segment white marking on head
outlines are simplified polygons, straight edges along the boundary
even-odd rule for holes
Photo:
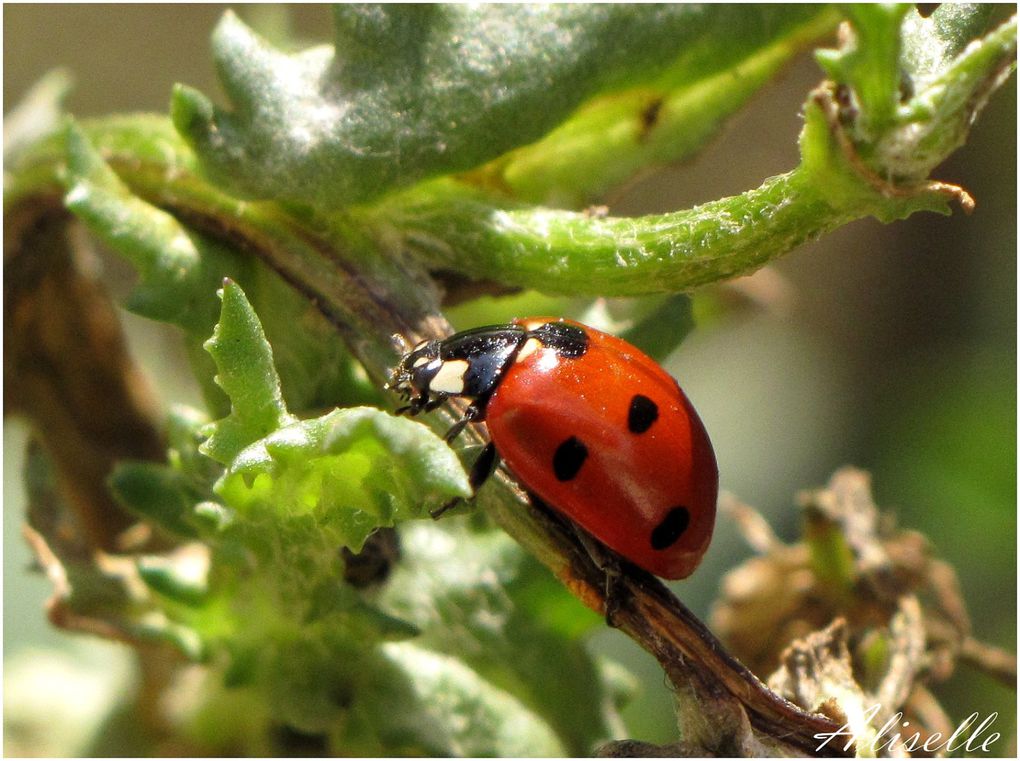
[[[525,359],[536,351],[542,348],[541,342],[535,338],[529,338],[516,355],[515,362],[519,362]]]
[[[413,367],[417,368],[431,361],[431,358],[427,356],[421,356],[414,361]]]
[[[542,320],[531,320],[523,323],[524,328],[529,331],[533,331],[539,328],[544,325],[549,324],[548,321]]]
[[[437,393],[444,393],[454,395],[464,392],[465,376],[470,366],[467,360],[458,359],[443,362],[429,384],[430,391]]]

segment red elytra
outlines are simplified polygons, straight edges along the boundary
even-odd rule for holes
[[[666,579],[682,579],[693,573],[708,548],[714,527],[718,486],[718,472],[714,452],[702,422],[681,388],[656,362],[626,341],[572,321],[549,318],[527,318],[513,321],[527,330],[549,322],[563,322],[583,329],[589,340],[587,350],[579,357],[568,357],[555,347],[525,343],[488,398],[485,417],[493,443],[512,473],[540,498],[636,565]]]

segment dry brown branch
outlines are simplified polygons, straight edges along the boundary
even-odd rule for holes
[[[963,641],[959,656],[962,661],[997,680],[1005,686],[1015,690],[1017,685],[1017,664],[1016,655],[1008,652],[996,646],[981,642],[973,637],[967,637]]]
[[[616,584],[619,606],[613,614],[613,622],[659,661],[677,693],[678,717],[685,750],[695,755],[754,756],[814,753],[818,744],[814,734],[832,732],[838,727],[827,717],[804,710],[773,692],[729,653],[719,640],[659,580],[619,558],[623,574]],[[570,563],[555,569],[559,577],[586,605],[601,613],[605,613],[605,578],[588,553],[556,519],[543,515],[549,537],[569,551]],[[823,755],[844,755],[842,749],[830,748]],[[621,754],[622,748],[612,747],[605,752]]]
[[[4,293],[4,412],[26,416],[56,465],[62,491],[90,545],[112,552],[121,549],[122,536],[136,521],[115,502],[104,483],[117,459],[162,460],[166,452],[156,421],[157,406],[145,380],[128,355],[116,311],[95,276],[81,228],[71,222],[71,216],[49,198],[30,199],[9,212],[5,225]]]
[[[851,722],[859,734],[864,730],[860,717],[866,698],[859,685],[854,681],[850,656],[847,646],[847,627],[844,619],[837,619],[829,626],[792,643],[782,654],[780,668],[768,679],[769,686],[779,694],[801,705],[810,706],[815,710],[828,716],[841,725]]]
[[[890,519],[879,512],[872,499],[868,474],[848,467],[835,474],[826,488],[802,494],[800,500],[805,512],[805,542],[790,546],[762,539],[761,516],[744,504],[731,509],[754,547],[764,553],[731,572],[724,581],[724,594],[713,615],[717,628],[736,651],[761,666],[779,657],[782,636],[823,619],[837,622],[806,636],[799,635],[781,657],[781,668],[768,681],[774,689],[803,706],[824,712],[853,726],[870,706],[875,708],[866,725],[856,726],[852,734],[862,742],[900,711],[913,715],[910,733],[919,735],[918,747],[948,725],[946,714],[922,685],[949,678],[958,659],[974,660],[995,677],[1015,684],[1015,658],[995,649],[982,650],[969,635],[970,623],[952,567],[931,557],[928,543],[918,532],[897,530]],[[826,695],[835,702],[826,706]]]

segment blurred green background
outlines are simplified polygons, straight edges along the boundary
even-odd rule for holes
[[[695,297],[696,313],[711,313],[667,363],[700,411],[716,445],[722,486],[763,511],[785,540],[796,538],[798,517],[792,497],[800,489],[824,484],[837,466],[850,463],[871,470],[877,503],[896,512],[901,525],[922,530],[959,573],[977,637],[1016,651],[1016,81],[1014,77],[994,98],[965,145],[935,175],[966,187],[978,202],[973,216],[919,215],[889,226],[863,220],[802,248],[755,276]],[[207,38],[225,5],[4,5],[4,101],[8,111],[39,76],[57,65],[68,67],[76,83],[67,108],[80,118],[141,109],[165,112],[174,81],[218,93]],[[130,659],[118,646],[65,636],[48,629],[40,606],[49,593],[47,581],[29,570],[29,555],[19,535],[25,497],[19,478],[26,432],[19,420],[4,425],[4,606],[5,720],[47,726],[45,747],[4,746],[6,754],[74,754],[117,693],[130,688]],[[805,53],[738,115],[694,162],[644,177],[605,200],[614,215],[664,212],[738,193],[796,165],[801,103],[823,75]],[[622,661],[642,678],[642,693],[626,713],[631,736],[658,743],[675,739],[669,696],[658,666],[620,633],[606,630],[591,645]],[[125,313],[124,323],[135,351],[167,402],[199,403],[174,332]],[[1015,695],[965,668],[935,690],[954,719],[998,710],[999,754],[1015,731]],[[722,575],[749,554],[724,516],[705,563],[693,578],[675,586],[681,597],[701,616],[706,616]],[[323,6],[232,6],[258,27],[287,16],[297,36],[314,42],[329,39],[329,11]],[[123,292],[131,273],[108,257],[104,259],[114,292]],[[719,313],[718,304],[742,304]]]

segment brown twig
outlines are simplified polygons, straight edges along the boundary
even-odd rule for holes
[[[972,667],[990,676],[1006,686],[1015,690],[1017,686],[1017,661],[1015,655],[996,646],[982,642],[972,637],[966,637],[963,641],[959,655],[960,659]]]
[[[835,731],[838,726],[825,716],[807,712],[768,689],[756,676],[728,653],[720,641],[658,579],[618,558],[623,573],[616,586],[621,602],[613,617],[614,623],[659,661],[673,685],[685,687],[684,699],[697,706],[699,713],[713,716],[711,737],[700,737],[702,753],[720,755],[744,755],[749,745],[771,745],[771,753],[815,753],[820,742],[813,735]],[[534,509],[534,515],[545,523],[545,534],[570,561],[564,565],[549,564],[567,587],[590,608],[605,614],[605,573],[597,567],[588,553],[563,526]],[[506,506],[490,502],[493,515],[499,523]],[[843,755],[840,748],[826,748],[825,754]],[[684,741],[691,742],[687,732]]]
[[[72,591],[64,566],[41,534],[27,524],[22,527],[22,534],[42,569],[53,587],[53,592],[45,604],[48,619],[53,626],[64,631],[88,634],[109,640],[139,646],[141,642],[123,628],[116,625],[106,618],[81,614],[68,604],[71,597]]]
[[[137,521],[115,502],[104,484],[117,459],[162,460],[166,451],[158,427],[155,401],[144,378],[129,357],[116,312],[98,281],[90,273],[89,255],[81,231],[56,199],[49,197],[28,198],[7,213],[5,224],[4,293],[4,412],[27,416],[56,465],[62,490],[92,546],[115,552],[123,535]]]
[[[738,530],[745,541],[755,552],[763,555],[775,551],[781,547],[782,543],[764,517],[759,512],[730,492],[722,491],[719,496],[719,510],[724,515],[728,515],[735,523]]]
[[[932,557],[929,542],[918,532],[896,528],[888,515],[883,515],[874,503],[868,473],[849,467],[838,470],[825,488],[805,492],[799,497],[806,517],[805,542],[789,546],[772,539],[754,509],[738,503],[729,509],[756,547],[770,548],[730,573],[724,585],[724,597],[715,613],[718,628],[746,658],[748,643],[783,639],[793,621],[804,624],[838,617],[846,622],[844,641],[850,643],[855,671],[837,668],[843,656],[831,647],[839,638],[831,626],[799,638],[782,657],[783,668],[769,679],[769,685],[798,704],[838,716],[816,701],[831,695],[849,718],[871,712],[873,716],[852,733],[866,738],[899,712],[914,712],[914,730],[923,739],[942,731],[949,721],[932,696],[921,688],[921,682],[945,680],[962,658],[1006,683],[1016,685],[1015,657],[996,648],[987,649],[970,636],[970,622],[954,570],[945,562]],[[789,590],[788,595],[762,599],[770,587]],[[761,664],[772,654],[750,650]]]
[[[922,685],[915,685],[905,707],[905,711],[915,718],[914,726],[926,731],[926,736],[922,738],[922,746],[928,738],[937,734],[946,739],[951,736],[956,726],[952,719],[948,716],[932,693]]]
[[[917,674],[923,661],[925,645],[925,626],[921,607],[915,595],[905,595],[898,599],[898,609],[891,619],[889,625],[889,655],[885,674],[875,694],[875,703],[882,707],[878,715],[884,718],[892,715],[905,704],[915,686]]]

